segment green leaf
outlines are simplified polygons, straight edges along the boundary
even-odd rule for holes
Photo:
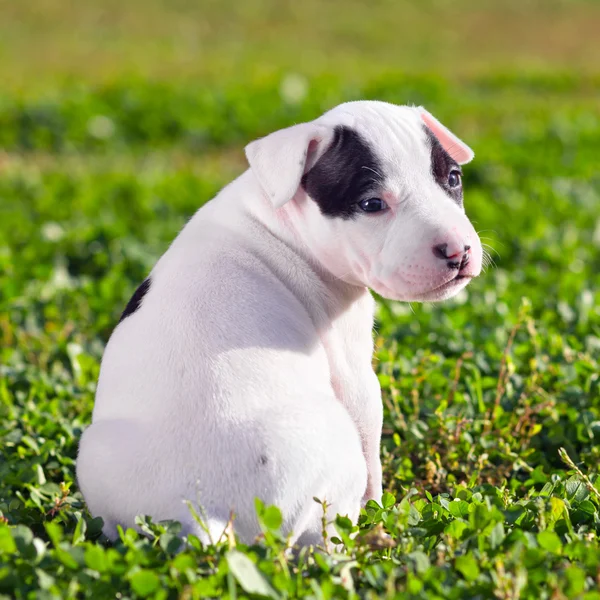
[[[560,498],[554,496],[550,498],[551,509],[550,513],[553,521],[557,520],[563,516],[566,512],[568,514],[564,501]]]
[[[376,511],[380,509],[381,508],[377,501],[371,499],[369,500],[368,500],[365,506],[365,508],[371,509]]]
[[[323,555],[318,553],[315,553],[314,558],[315,562],[324,573],[329,573],[331,569],[330,565],[327,562]]]
[[[139,570],[130,579],[131,586],[134,592],[142,597],[146,597],[154,593],[160,587],[160,580],[157,574],[148,570]]]
[[[573,475],[567,481],[565,485],[567,496],[570,501],[582,501],[589,496],[589,491],[583,481],[577,475]]]
[[[556,554],[560,554],[562,550],[562,543],[558,535],[552,531],[546,530],[537,534],[537,539],[540,547],[552,553]]]
[[[88,567],[101,573],[107,569],[108,563],[104,548],[98,545],[89,545],[85,551],[85,562]]]
[[[427,555],[421,551],[413,551],[406,556],[413,562],[415,569],[416,573],[423,573],[429,569],[430,565],[429,559]]]
[[[421,515],[414,505],[410,504],[409,510],[408,523],[409,525],[414,526],[418,525],[421,520]]]
[[[512,525],[520,523],[524,517],[527,513],[524,507],[519,505],[508,507],[505,513],[505,520],[508,525]],[[564,508],[564,505],[561,500],[561,513]]]
[[[74,570],[78,568],[79,564],[75,557],[73,555],[73,551],[77,549],[71,549],[71,551],[59,547],[54,549],[54,556],[56,556],[62,564],[69,568]]]
[[[392,508],[395,504],[396,500],[395,496],[390,493],[386,492],[382,495],[381,501],[382,503],[382,507],[386,509]]]
[[[491,547],[495,550],[500,547],[503,542],[505,538],[505,533],[504,526],[502,522],[498,522],[492,529],[489,538]]]
[[[191,555],[181,553],[174,558],[172,563],[172,567],[180,571],[184,571],[188,569],[193,569],[196,567],[196,563],[194,559]]]
[[[9,554],[16,552],[17,548],[16,544],[10,529],[5,525],[0,525],[0,553]]]
[[[455,517],[460,518],[464,518],[468,517],[469,513],[469,504],[462,500],[458,500],[456,499],[448,504],[448,509],[451,514]]]
[[[582,511],[588,514],[593,515],[596,513],[597,509],[595,505],[590,501],[588,500],[584,500],[579,504],[578,508]]]
[[[83,518],[79,518],[73,534],[72,540],[72,544],[75,545],[79,544],[85,541],[85,535],[87,528],[87,524]]]
[[[469,518],[471,525],[474,530],[479,531],[483,530],[491,520],[491,511],[483,504],[474,504],[470,513]]]
[[[424,585],[422,581],[419,576],[409,572],[407,576],[407,591],[411,594],[419,594],[423,588]]]
[[[35,552],[33,549],[33,541],[34,537],[32,531],[27,527],[23,525],[17,525],[12,531],[12,537],[19,553],[26,557],[31,557]]]
[[[343,533],[349,534],[353,528],[353,524],[351,520],[347,517],[339,515],[337,515],[335,521],[335,526],[338,532]]]
[[[461,539],[463,534],[468,528],[468,524],[461,520],[454,520],[449,523],[446,527],[444,531],[449,537],[457,540]]]
[[[45,484],[46,483],[46,479],[43,468],[40,464],[36,464],[36,474],[37,484],[41,486]]]
[[[262,521],[265,526],[270,530],[278,530],[281,526],[282,522],[282,518],[281,511],[275,506],[268,506],[264,511],[262,515]]]
[[[50,575],[44,571],[40,569],[36,569],[35,571],[38,581],[40,588],[46,590],[50,589],[55,583],[55,579]]]
[[[567,568],[565,573],[568,584],[566,590],[569,598],[573,598],[583,593],[585,587],[586,573],[580,568],[574,565]]]
[[[54,546],[57,547],[59,546],[62,540],[63,536],[63,531],[60,525],[54,521],[52,521],[45,524],[45,528],[49,538]]]
[[[165,533],[160,536],[159,541],[160,546],[163,551],[169,554],[174,554],[178,551],[181,546],[183,542],[181,538],[177,535],[170,533]]]
[[[478,564],[473,555],[469,553],[465,555],[459,556],[455,561],[455,566],[467,581],[473,581],[478,578],[480,574],[480,570]]]
[[[279,596],[269,583],[265,577],[258,569],[254,562],[247,556],[241,552],[236,550],[230,550],[226,555],[228,565],[231,572],[244,591],[250,594],[255,594],[272,598],[279,598]]]

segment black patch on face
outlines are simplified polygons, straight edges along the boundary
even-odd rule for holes
[[[371,195],[376,195],[381,182],[382,168],[377,158],[368,144],[355,130],[345,126],[337,126],[334,131],[333,142],[317,162],[303,177],[301,183],[308,195],[318,204],[322,214],[331,217],[350,218],[358,212],[357,203]]]
[[[459,165],[448,153],[442,146],[437,138],[428,127],[424,126],[430,144],[432,172],[434,178],[438,184],[461,208],[463,204],[463,192],[462,183],[458,186],[453,188],[448,185],[448,177],[451,171],[456,170],[460,173],[462,172]]]
[[[119,323],[129,316],[136,312],[140,307],[144,297],[147,293],[150,288],[151,282],[150,276],[149,278],[148,276],[136,290],[127,305],[120,318]]]

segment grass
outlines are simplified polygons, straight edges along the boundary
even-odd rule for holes
[[[164,80],[214,84],[239,78],[245,80],[248,72],[259,79],[289,72],[311,77],[324,73],[338,73],[346,81],[357,82],[392,71],[412,72],[433,71],[454,76],[493,69],[544,70],[562,69],[578,72],[596,72],[600,59],[600,45],[593,42],[600,26],[600,5],[594,0],[377,0],[368,3],[361,0],[302,0],[253,0],[245,3],[232,0],[101,0],[78,0],[38,0],[34,2],[0,1],[0,81],[7,87],[26,94],[54,87],[57,81],[104,83],[131,76]]]
[[[248,62],[274,48],[272,60],[246,73],[238,62],[216,84],[192,79],[178,58],[141,60],[151,36],[173,35],[174,9],[152,1],[145,12],[126,6],[105,23],[108,33],[132,24],[122,38],[127,57],[116,63],[109,44],[84,74],[83,50],[94,41],[60,36],[92,6],[84,2],[68,12],[62,3],[42,2],[38,14],[28,4],[2,6],[0,53],[20,59],[0,62],[0,71],[12,82],[0,98],[0,551],[0,598],[473,598],[600,599],[600,482],[597,478],[600,449],[600,179],[598,172],[600,78],[583,59],[567,71],[556,67],[554,52],[529,39],[546,68],[536,73],[519,73],[498,63],[484,73],[441,76],[366,68],[375,46],[347,43],[353,51],[337,76],[326,75],[336,58],[321,40],[312,51],[323,59],[322,69],[289,71],[290,49],[284,43],[289,11],[273,12],[279,32],[249,52]],[[466,208],[496,262],[456,300],[440,305],[409,305],[378,301],[376,369],[382,386],[385,414],[382,454],[386,493],[380,504],[369,503],[356,530],[343,518],[336,523],[343,551],[306,553],[295,563],[286,556],[276,508],[257,506],[264,533],[252,547],[239,546],[229,531],[217,545],[204,548],[192,537],[182,549],[175,524],[139,521],[147,536],[126,530],[116,544],[109,544],[87,512],[73,476],[78,439],[90,418],[102,350],[128,298],[192,213],[244,167],[242,144],[273,129],[313,117],[340,101],[361,97],[423,104],[475,148],[476,160],[465,169]],[[570,9],[574,18],[594,22],[595,3],[553,3],[541,22]],[[233,56],[234,37],[224,36],[214,59],[205,74]],[[75,48],[82,54],[59,63],[39,50],[50,40],[57,41],[56,54]],[[43,58],[50,69],[29,87],[21,87],[19,72],[30,75]],[[244,20],[230,23],[232,30],[262,16],[268,4],[247,5]],[[518,11],[533,23],[540,4],[507,4],[507,15]],[[558,47],[580,47],[567,22],[556,36]],[[40,33],[27,49],[10,22]],[[371,40],[370,25],[357,26],[366,14],[355,9],[358,38]],[[527,60],[523,39],[501,56]],[[205,5],[212,22],[226,22],[224,7]],[[307,35],[314,6],[309,2],[299,18]],[[431,3],[438,21],[452,9],[443,3]],[[421,23],[406,42],[414,59]],[[484,4],[481,13],[492,20],[501,10]],[[392,35],[384,34],[381,48],[392,49]],[[54,27],[44,30],[51,11]],[[372,8],[385,14],[384,2]]]

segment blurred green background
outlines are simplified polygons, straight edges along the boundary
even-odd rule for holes
[[[10,596],[65,597],[69,589],[91,598],[107,597],[128,586],[141,564],[159,574],[143,582],[174,591],[183,589],[168,552],[138,539],[135,553],[120,545],[103,571],[94,557],[105,556],[97,522],[90,520],[73,477],[78,438],[90,419],[102,350],[129,297],[195,210],[246,167],[242,147],[253,138],[318,115],[341,101],[368,98],[423,105],[475,149],[475,161],[465,167],[465,206],[495,263],[454,300],[438,306],[379,302],[376,370],[382,384],[385,420],[382,454],[386,489],[398,497],[417,492],[392,512],[404,529],[386,524],[398,546],[392,555],[356,575],[356,587],[385,595],[391,571],[397,589],[415,597],[488,597],[504,584],[504,597],[552,598],[581,597],[592,600],[600,566],[600,501],[558,456],[561,447],[595,480],[600,454],[600,71],[600,3],[592,0],[420,0],[328,1],[40,0],[29,2],[0,0],[0,560],[0,592]],[[292,597],[319,588],[323,597],[346,597],[333,565],[296,582]],[[231,583],[222,567],[209,583],[193,569],[207,557],[200,551],[187,575],[194,597],[223,596]],[[280,561],[260,553],[263,573],[280,567]],[[33,536],[52,543],[43,563]],[[380,513],[363,526],[368,529],[385,520]],[[460,511],[447,510],[460,497]]]
[[[335,74],[354,82],[390,71],[441,73],[450,77],[498,69],[534,69],[597,72],[600,59],[600,46],[596,41],[600,19],[600,5],[595,0],[422,0],[416,3],[405,0],[336,0],[322,1],[253,0],[241,3],[230,0],[130,0],[126,3],[119,0],[38,0],[31,2],[0,1],[0,75],[3,86],[28,91],[51,86],[64,79],[99,83],[130,75],[163,80],[190,80],[199,83],[224,83],[234,79],[260,78],[288,72],[306,75]]]

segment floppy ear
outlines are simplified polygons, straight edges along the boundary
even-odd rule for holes
[[[463,142],[448,129],[443,125],[432,115],[422,107],[418,107],[421,118],[425,124],[435,136],[446,151],[459,164],[464,164],[470,162],[474,156],[473,150]]]
[[[303,174],[312,167],[327,147],[327,143],[332,137],[331,129],[314,123],[302,123],[276,132],[248,144],[245,149],[245,153],[250,166],[260,184],[272,202],[275,208],[280,208],[294,196],[300,185]]]

